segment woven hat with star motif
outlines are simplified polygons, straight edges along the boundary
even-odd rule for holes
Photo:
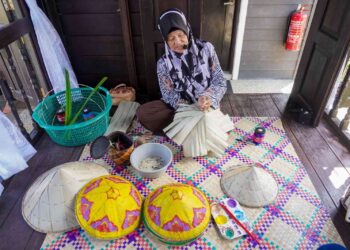
[[[83,187],[76,196],[75,212],[78,222],[85,231],[93,237],[100,239],[116,239],[124,236],[134,231],[138,226],[140,222],[141,214],[142,197],[134,185],[122,177],[113,175],[106,175],[92,180]]]
[[[68,231],[80,227],[75,217],[74,210],[75,196],[82,187],[88,182],[96,177],[108,174],[108,171],[100,165],[94,163],[84,162],[70,162],[58,166],[48,171],[47,171],[37,178],[27,191],[22,201],[22,215],[26,222],[35,230],[44,233],[51,233]]]
[[[158,188],[151,193],[145,200],[143,211],[144,224],[149,231],[156,236],[163,242],[174,245],[180,245],[189,243],[199,237],[205,230],[210,220],[210,207],[205,195],[198,188],[183,184],[169,184]]]

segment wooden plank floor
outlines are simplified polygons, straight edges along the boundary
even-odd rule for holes
[[[344,221],[345,212],[339,203],[339,199],[342,195],[347,185],[350,185],[350,153],[335,135],[330,127],[323,118],[318,128],[312,128],[295,123],[290,115],[282,115],[288,98],[286,94],[263,94],[259,95],[233,94],[226,94],[222,101],[222,111],[232,116],[274,116],[281,117],[286,131],[307,171],[323,202],[328,209],[335,224],[346,245],[350,250],[350,224]],[[82,151],[82,147],[70,148],[55,145],[45,134],[36,145],[38,153],[29,163],[30,167],[24,171],[16,175],[7,183],[6,188],[0,199],[0,249],[39,249],[46,235],[34,231],[26,224],[21,215],[21,203],[23,195],[31,183],[43,172],[59,164],[78,159]]]

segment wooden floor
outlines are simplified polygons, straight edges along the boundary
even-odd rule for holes
[[[323,118],[318,128],[312,128],[295,123],[289,115],[282,116],[288,97],[283,94],[277,94],[249,95],[227,94],[222,101],[222,111],[232,116],[274,116],[281,117],[286,131],[307,171],[323,202],[330,212],[333,220],[346,245],[350,250],[350,224],[344,222],[345,210],[339,206],[339,200],[348,184],[350,186],[350,156],[349,152],[334,134],[331,128]],[[43,172],[59,164],[78,159],[82,151],[82,147],[73,148],[61,147],[53,143],[45,134],[36,145],[38,153],[29,163],[30,167],[24,171],[16,175],[6,183],[6,188],[0,199],[0,249],[39,249],[46,235],[34,231],[26,224],[21,215],[21,203],[24,193],[32,182]]]

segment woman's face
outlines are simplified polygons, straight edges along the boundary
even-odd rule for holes
[[[167,37],[167,43],[171,50],[178,53],[182,53],[186,50],[182,47],[185,45],[188,45],[188,39],[186,34],[181,30],[175,30],[171,32],[170,32]]]

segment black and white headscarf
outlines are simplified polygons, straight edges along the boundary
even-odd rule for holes
[[[211,58],[204,48],[204,42],[194,38],[190,27],[183,13],[177,9],[170,9],[160,14],[158,27],[162,34],[165,45],[165,54],[163,57],[166,63],[171,78],[174,84],[174,90],[180,93],[181,99],[196,102],[198,96],[202,93],[209,87],[211,76],[209,71],[213,63]],[[166,41],[168,33],[175,29],[182,29],[186,34],[189,41],[188,48],[181,54],[175,52],[170,49]]]

